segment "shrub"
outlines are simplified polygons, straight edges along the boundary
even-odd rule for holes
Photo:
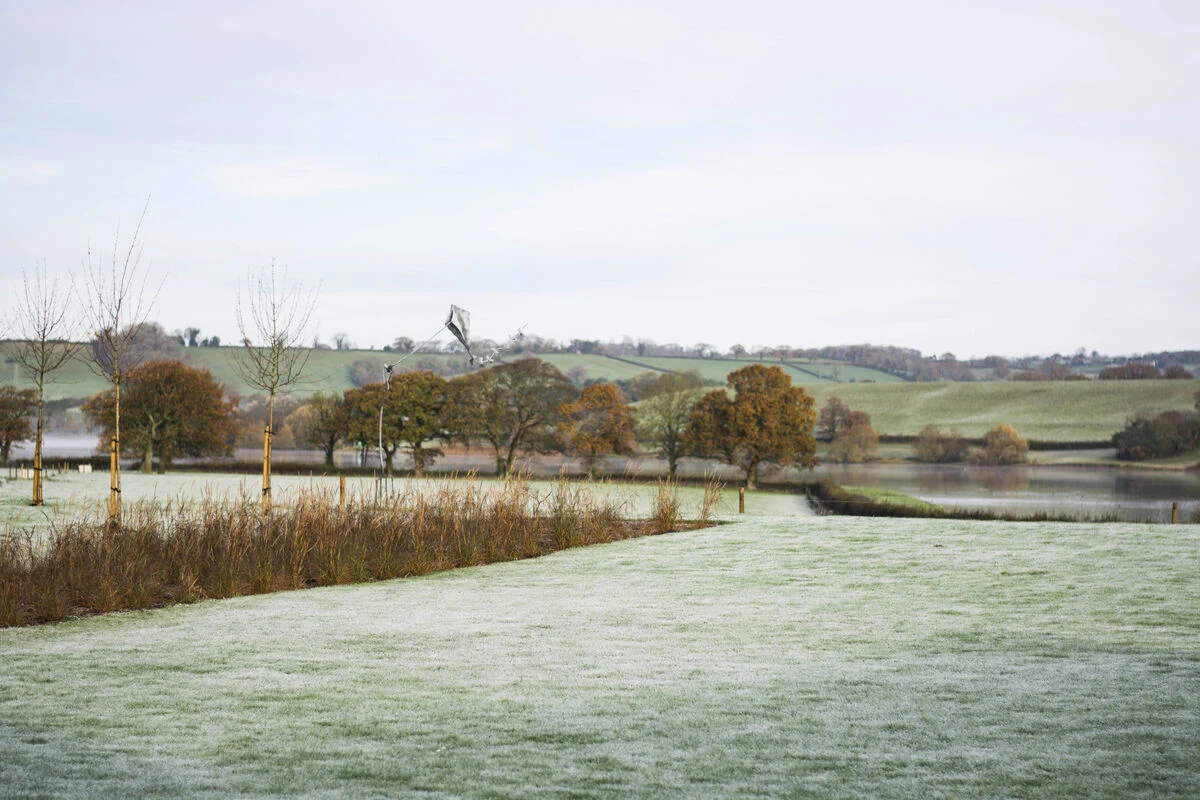
[[[875,457],[879,440],[878,434],[873,429],[869,415],[861,411],[850,411],[846,422],[838,431],[832,442],[827,456],[829,460],[844,463],[861,463]]]
[[[1113,443],[1117,450],[1117,459],[1137,461],[1159,458],[1166,458],[1190,452],[1200,446],[1200,414],[1189,414],[1174,409],[1153,416],[1141,414],[1129,420],[1124,429],[1113,436]]]
[[[966,459],[968,450],[967,441],[957,429],[952,429],[948,434],[944,434],[935,424],[929,424],[922,429],[917,438],[916,447],[916,459],[921,462],[932,463],[949,463],[960,462]]]
[[[1013,426],[1006,424],[994,426],[986,435],[983,448],[970,453],[969,463],[976,465],[1007,465],[1025,462],[1029,448],[1026,440],[1020,436]]]

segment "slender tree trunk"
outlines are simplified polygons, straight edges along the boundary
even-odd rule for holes
[[[267,423],[264,434],[263,468],[262,513],[265,515],[270,513],[272,504],[271,497],[271,454],[273,430],[273,415],[275,400],[275,393],[271,391],[269,398]]]
[[[746,470],[746,475],[745,488],[753,490],[756,489],[759,462],[755,461],[750,463]]]
[[[44,398],[43,387],[39,384],[38,405],[35,445],[32,506],[43,506],[42,464],[44,424]]]
[[[114,410],[114,434],[111,441],[110,460],[110,490],[109,519],[110,523],[119,523],[121,515],[121,501],[120,446],[120,412],[121,384],[118,379],[114,384],[115,399]],[[114,361],[114,371],[118,368],[118,364]]]

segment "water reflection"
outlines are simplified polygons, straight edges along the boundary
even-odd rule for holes
[[[824,465],[816,470],[816,476],[827,476],[842,484],[890,488],[949,508],[986,509],[1023,514],[1045,513],[1083,518],[1114,518],[1132,521],[1169,522],[1172,503],[1179,503],[1179,521],[1191,521],[1200,511],[1200,473],[1135,469],[1067,467],[976,467],[960,465],[875,464],[871,465]]]

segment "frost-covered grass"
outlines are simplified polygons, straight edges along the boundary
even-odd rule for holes
[[[0,796],[321,797],[1197,797],[1200,782],[1200,529],[1180,526],[993,523],[812,517],[744,519],[731,525],[564,552],[538,559],[389,582],[218,601],[0,632]]]
[[[18,527],[46,528],[66,523],[84,513],[102,514],[109,489],[108,472],[95,472],[87,475],[72,473],[48,478],[45,484],[45,506],[37,509],[28,505],[31,484],[29,480],[0,480],[0,534]],[[243,498],[248,502],[257,502],[261,479],[253,475],[225,473],[173,473],[158,475],[127,471],[122,473],[122,496],[127,502],[150,501],[160,504],[206,498]],[[652,512],[658,485],[574,481],[599,497],[610,498],[618,503],[628,518],[646,518]],[[782,515],[811,513],[803,496],[769,492],[749,492],[747,499],[747,515]],[[338,477],[275,475],[273,479],[274,492],[282,502],[302,491],[338,492]],[[681,486],[678,490],[684,515],[694,519],[703,503],[704,488]],[[434,491],[452,479],[439,477],[425,480],[397,479],[388,484],[388,491],[403,492],[410,487],[422,487]],[[347,477],[348,493],[370,495],[377,488],[374,478]],[[734,514],[737,510],[737,492],[726,490],[714,510],[718,514]],[[531,490],[543,496],[552,491],[554,481],[530,481]],[[482,478],[478,480],[483,487],[502,482]]]
[[[437,571],[533,557],[567,548],[677,530],[685,523],[676,485],[659,483],[648,521],[629,520],[622,515],[622,499],[560,478],[543,494],[520,478],[483,484],[474,480],[403,483],[397,491],[358,492],[340,498],[311,488],[278,497],[269,516],[244,498],[181,499],[163,504],[145,501],[127,503],[117,521],[102,514],[85,515],[45,529],[17,528],[0,536],[0,627],[59,621],[70,616],[161,607],[173,603],[421,575]],[[696,516],[707,524],[716,503],[715,486]]]

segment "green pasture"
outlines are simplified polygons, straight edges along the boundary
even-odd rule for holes
[[[388,582],[256,596],[0,631],[0,797],[357,797],[600,798],[753,797],[1194,798],[1200,792],[1200,527],[786,517],[745,518],[719,527],[563,552],[548,557]]]
[[[937,510],[941,507],[936,505],[893,489],[878,487],[856,486],[842,486],[844,490],[852,494],[860,495],[877,503],[908,507],[923,511],[930,511]]]
[[[577,371],[583,380],[604,380],[608,381],[628,379],[653,370],[648,367],[642,367],[602,355],[590,354],[565,354],[538,354],[536,357],[552,365],[565,374],[571,376]],[[505,360],[512,361],[513,356]]]
[[[867,381],[879,383],[905,383],[905,379],[889,373],[867,367],[840,362],[825,360],[819,360],[815,363],[810,364],[807,360],[793,359],[787,362],[795,367],[813,372],[832,382],[849,383]]]
[[[1028,382],[864,384],[806,387],[820,408],[834,394],[853,409],[869,412],[875,429],[882,434],[914,435],[931,422],[945,429],[956,427],[969,437],[982,437],[994,424],[1011,423],[1026,438],[1045,441],[1102,441],[1123,428],[1128,418],[1139,411],[1156,412],[1168,409],[1191,410],[1200,381],[1161,380],[1153,381]]]

